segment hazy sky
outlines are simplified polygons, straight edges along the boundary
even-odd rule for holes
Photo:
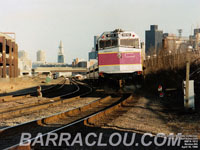
[[[30,58],[34,61],[36,60],[36,51],[40,49],[45,50],[47,55],[47,62],[53,62],[57,61],[57,56],[59,41],[62,39],[67,63],[71,63],[72,59],[78,57],[87,59],[88,53],[93,46],[93,36],[103,32],[113,30],[116,28],[120,28],[136,32],[144,42],[145,30],[149,29],[150,24],[158,24],[160,30],[161,28],[164,32],[177,33],[177,29],[182,28],[184,37],[190,35],[193,28],[200,27],[200,0],[1,0],[0,9],[0,32],[4,32],[7,31],[16,33],[17,41],[20,50],[24,50],[28,52]]]

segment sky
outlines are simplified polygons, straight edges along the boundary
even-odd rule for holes
[[[177,29],[183,29],[183,36],[187,36],[193,33],[194,28],[200,27],[200,0],[1,0],[0,9],[0,32],[16,32],[16,41],[19,47],[19,50],[25,50],[28,54],[32,61],[36,61],[36,52],[39,50],[45,50],[47,62],[56,62],[57,58],[58,48],[60,40],[62,40],[66,59],[66,62],[70,64],[74,58],[81,58],[88,59],[88,52],[93,48],[93,35],[99,35],[106,31],[111,31],[117,28],[121,28],[125,30],[133,31],[139,35],[143,42],[145,38],[145,30],[149,29],[151,24],[157,24],[159,29],[163,30],[165,32],[178,34]]]

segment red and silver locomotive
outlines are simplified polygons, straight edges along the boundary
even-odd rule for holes
[[[137,88],[141,87],[142,80],[143,76],[142,73],[143,69],[142,62],[143,64],[142,52],[141,48],[140,39],[137,34],[133,33],[135,32],[124,31],[120,29],[116,29],[116,30],[109,32],[105,32],[99,37],[97,41],[98,61],[98,67],[99,79],[101,83],[104,83],[106,89],[114,89],[115,91],[120,89],[121,90],[126,92],[128,91],[132,91]]]

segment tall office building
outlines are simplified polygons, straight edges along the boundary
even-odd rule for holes
[[[37,61],[41,62],[45,62],[46,60],[46,55],[44,51],[40,50],[38,50],[37,53]]]
[[[194,28],[194,35],[198,34],[199,32],[200,34],[200,28],[196,28],[195,30]]]
[[[59,49],[58,54],[58,63],[65,63],[64,51],[62,41],[60,41]]]
[[[98,45],[97,41],[99,37],[100,36],[94,36],[94,50],[97,50],[97,43]]]
[[[88,53],[89,57],[88,56],[89,60],[93,59],[97,59],[98,54],[97,51],[92,50],[92,51]]]
[[[195,30],[194,28],[194,35],[191,35],[189,36],[190,44],[193,46],[194,50],[200,50],[200,28],[196,28]]]
[[[97,49],[99,48],[97,47],[98,45],[97,41],[99,37],[100,36],[94,36],[94,45],[91,52],[88,53],[89,58],[88,56],[90,62],[91,59],[97,59],[98,55]]]
[[[158,25],[151,25],[150,28],[150,30],[146,31],[145,34],[145,50],[146,54],[148,54],[152,52],[155,53],[159,51],[162,47],[163,33],[163,31],[162,30],[158,30]]]
[[[28,57],[28,53],[26,51],[22,50],[18,52],[18,66],[20,70],[20,75],[27,74],[28,75],[29,74],[30,76],[32,67],[32,62]]]
[[[27,52],[23,50],[19,51],[18,52],[18,56],[19,60],[21,58],[27,58],[28,56]]]

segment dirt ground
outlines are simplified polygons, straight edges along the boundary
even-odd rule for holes
[[[45,82],[45,78],[31,77],[25,77],[21,78],[12,78],[0,79],[0,94],[7,94],[7,93],[15,91],[29,88],[34,87],[40,85],[45,85],[48,83],[43,83]],[[54,84],[58,82],[58,80],[60,80],[62,79],[57,79],[57,80],[51,80],[51,82],[47,84]]]

